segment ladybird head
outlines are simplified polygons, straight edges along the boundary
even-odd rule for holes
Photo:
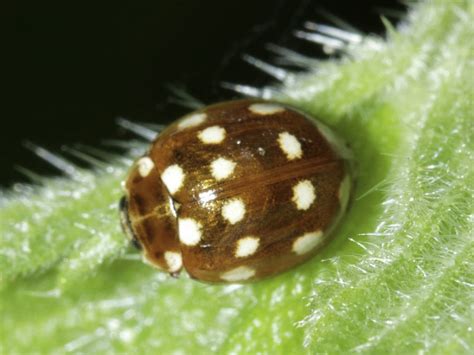
[[[181,256],[177,233],[177,222],[172,198],[162,181],[157,166],[150,154],[138,159],[132,167],[125,183],[125,194],[119,202],[120,215],[122,228],[132,244],[143,252],[144,259],[149,263],[158,268],[168,272],[174,276],[181,270]]]

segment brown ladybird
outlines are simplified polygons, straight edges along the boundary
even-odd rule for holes
[[[242,282],[256,280],[282,272],[311,258],[323,244],[346,209],[351,191],[351,181],[347,150],[328,128],[290,107],[262,100],[238,100],[212,105],[183,117],[159,134],[145,155],[136,161],[130,172],[125,185],[126,193],[120,203],[122,226],[134,244],[142,248],[147,261],[175,276],[184,268],[192,278],[209,282]]]

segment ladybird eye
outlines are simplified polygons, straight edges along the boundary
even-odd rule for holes
[[[134,234],[128,212],[128,202],[125,196],[124,196],[120,199],[119,204],[119,206],[121,226],[123,231],[127,236],[130,241],[130,243],[137,249],[142,251],[142,247],[135,234]]]

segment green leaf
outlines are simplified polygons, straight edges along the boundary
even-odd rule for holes
[[[472,353],[474,348],[474,228],[474,146],[473,142],[474,92],[474,2],[442,0],[413,4],[406,21],[396,31],[391,27],[386,41],[372,36],[347,48],[347,55],[339,61],[316,62],[288,52],[286,60],[306,63],[309,72],[295,75],[277,90],[274,99],[293,104],[326,122],[351,144],[358,183],[351,208],[330,245],[309,262],[280,276],[247,285],[207,285],[183,277],[175,281],[147,266],[128,245],[119,228],[117,202],[121,194],[120,184],[132,159],[145,147],[135,142],[129,158],[116,158],[96,171],[75,170],[72,178],[43,179],[39,186],[18,185],[0,194],[0,307],[2,316],[0,346],[2,353],[126,352],[131,353],[261,353],[284,354],[361,352],[366,353]]]

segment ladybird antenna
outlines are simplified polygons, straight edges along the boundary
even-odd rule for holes
[[[118,117],[116,120],[117,125],[118,125],[126,130],[131,132],[138,136],[147,140],[150,141],[154,140],[157,134],[158,133],[142,125],[133,122],[129,120],[122,117]]]

